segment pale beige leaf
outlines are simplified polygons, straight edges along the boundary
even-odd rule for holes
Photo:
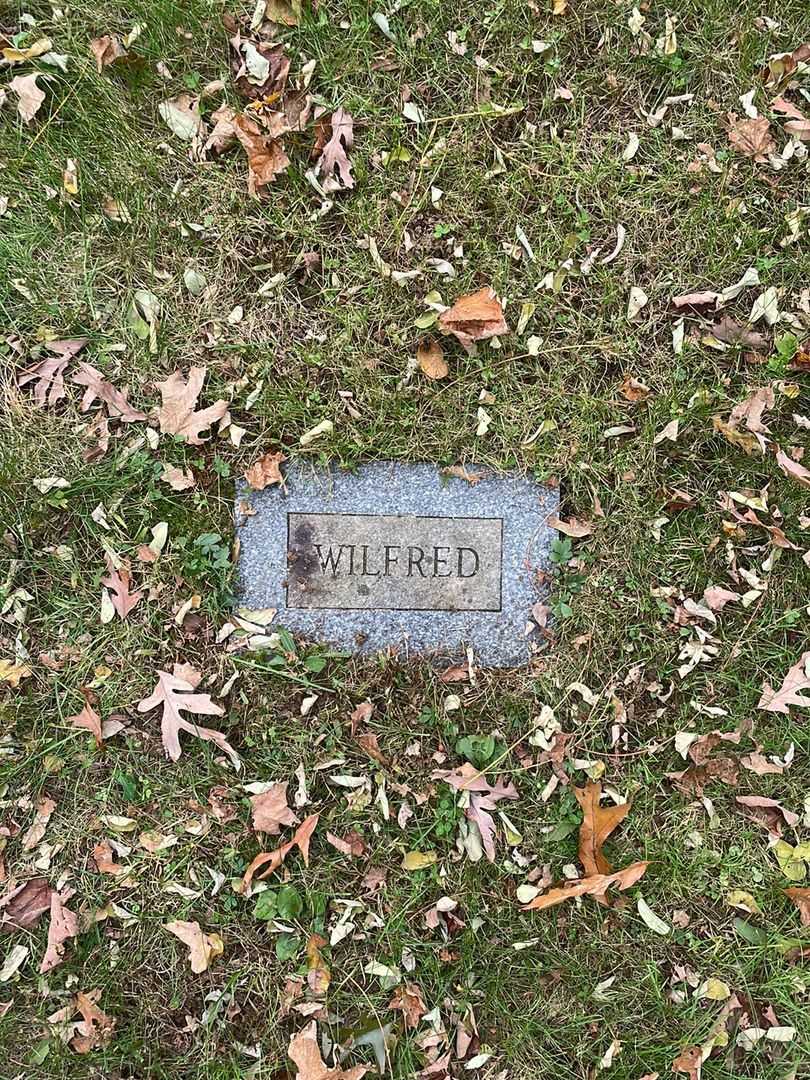
[[[204,933],[197,921],[190,921],[175,920],[163,925],[165,929],[174,935],[189,948],[189,959],[192,972],[198,974],[207,970],[213,959],[223,953],[224,945],[221,937],[217,933],[209,934]]]
[[[161,433],[183,436],[191,445],[199,445],[206,441],[201,437],[201,433],[223,417],[228,407],[226,401],[220,399],[212,405],[199,411],[195,411],[197,403],[206,375],[206,367],[191,367],[187,379],[177,370],[165,380],[155,383],[161,394],[162,402],[158,417]]]
[[[139,712],[146,712],[158,706],[162,706],[161,737],[166,754],[173,761],[178,760],[182,752],[179,737],[181,730],[203,740],[212,742],[229,757],[237,770],[241,767],[240,758],[220,731],[200,726],[183,718],[182,713],[187,712],[197,715],[221,716],[225,711],[212,701],[210,695],[202,693],[194,693],[196,682],[190,681],[183,665],[174,664],[173,675],[161,670],[157,672],[158,680],[152,694],[139,702],[137,707]]]
[[[37,84],[38,74],[16,75],[8,84],[8,88],[18,96],[17,111],[25,123],[30,123],[36,115],[45,100],[46,95]]]
[[[282,826],[298,824],[298,819],[287,803],[287,782],[277,782],[267,791],[251,797],[253,825],[255,831],[276,835],[280,833]]]

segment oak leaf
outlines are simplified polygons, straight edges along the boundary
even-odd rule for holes
[[[475,342],[510,333],[504,318],[502,305],[491,287],[485,286],[475,292],[462,296],[447,310],[439,316],[438,324],[445,333],[454,335],[468,352],[472,351]]]
[[[79,933],[78,919],[75,914],[64,905],[58,891],[52,890],[50,898],[50,923],[48,933],[46,950],[39,968],[40,975],[46,973],[64,961],[65,957],[65,943]]]
[[[180,731],[185,731],[203,740],[212,742],[229,757],[237,770],[242,766],[239,757],[220,731],[200,726],[183,718],[182,713],[187,712],[197,715],[220,716],[224,714],[224,710],[212,701],[209,694],[193,693],[200,680],[199,674],[187,665],[174,664],[172,675],[159,669],[157,683],[151,695],[140,701],[137,706],[139,713],[147,712],[158,706],[162,706],[161,734],[163,746],[168,757],[173,761],[177,761],[182,753],[179,737]]]
[[[85,362],[80,362],[78,369],[71,377],[73,384],[86,387],[80,408],[82,412],[87,412],[95,400],[99,398],[106,406],[109,417],[125,422],[142,421],[147,419],[146,414],[135,409],[129,403],[125,392],[117,390],[96,368]]]
[[[810,690],[810,650],[807,650],[788,671],[779,690],[775,691],[766,681],[763,685],[762,695],[756,708],[766,711],[789,714],[789,705],[804,707],[810,706],[810,697],[804,695],[803,691]]]
[[[252,860],[243,877],[240,891],[244,893],[250,886],[253,878],[260,869],[264,868],[263,873],[259,874],[259,878],[266,878],[282,864],[292,849],[297,846],[301,852],[305,865],[309,865],[309,846],[312,834],[317,824],[319,814],[314,814],[307,817],[298,828],[290,841],[271,852],[261,852]]]
[[[805,487],[810,487],[810,471],[806,467],[795,461],[785,452],[780,449],[776,451],[776,461],[783,473],[790,478],[796,481],[801,485]]]
[[[96,989],[86,993],[79,991],[76,996],[74,1009],[82,1015],[82,1021],[74,1025],[75,1033],[68,1043],[76,1053],[84,1054],[107,1044],[111,1039],[116,1023],[115,1019],[104,1013],[96,1004],[101,995],[101,989]]]
[[[253,824],[254,831],[276,835],[280,833],[281,826],[294,825],[298,824],[299,820],[287,804],[287,782],[277,782],[267,791],[251,797]]]
[[[266,453],[245,471],[245,478],[250,487],[254,490],[263,490],[269,486],[279,484],[284,491],[285,486],[283,477],[280,470],[280,466],[287,459],[283,452],[279,451],[274,453],[270,452]]]
[[[322,149],[315,165],[315,175],[319,177],[324,192],[330,194],[341,190],[354,188],[355,182],[351,172],[352,164],[348,156],[353,144],[353,117],[341,107],[333,112],[328,122],[322,122],[318,142],[324,139]],[[321,148],[316,142],[316,150]]]
[[[87,344],[88,338],[78,338],[47,342],[45,347],[55,354],[55,358],[48,358],[40,361],[19,375],[17,381],[20,387],[35,382],[33,399],[36,406],[53,405],[66,396],[64,380],[64,373],[69,361]]]
[[[165,929],[174,935],[189,948],[189,959],[192,972],[198,974],[206,971],[214,958],[222,954],[224,945],[221,937],[217,933],[209,934],[204,933],[197,921],[190,921],[175,920],[163,925]]]
[[[161,394],[162,402],[158,417],[161,433],[183,436],[191,445],[200,445],[205,441],[201,436],[201,432],[223,417],[227,410],[227,402],[220,399],[213,404],[199,411],[194,411],[208,370],[204,367],[191,367],[187,381],[180,372],[176,371],[165,380],[155,383]]]
[[[234,117],[233,124],[236,136],[245,151],[248,161],[248,193],[255,196],[259,189],[269,184],[289,166],[290,162],[280,142],[264,134],[258,124],[245,115],[241,114]]]
[[[602,851],[602,846],[607,838],[625,818],[630,809],[630,803],[612,804],[606,807],[599,806],[602,793],[601,783],[589,781],[584,789],[574,787],[573,791],[583,811],[583,818],[579,833],[579,858],[587,876],[595,874],[609,875],[613,871]]]
[[[135,607],[142,598],[143,592],[130,592],[131,576],[128,568],[122,567],[120,571],[115,569],[112,562],[108,560],[108,576],[102,579],[102,585],[109,589],[112,596],[111,600],[114,610],[123,621]]]
[[[416,983],[406,982],[395,990],[387,1008],[402,1011],[406,1030],[416,1028],[427,1010],[422,995],[422,991]]]
[[[538,896],[528,904],[522,910],[542,910],[560,903],[568,899],[584,895],[591,895],[597,898],[604,898],[610,884],[616,884],[621,891],[629,888],[641,879],[650,863],[646,861],[639,861],[611,874],[594,874],[579,880],[569,882]]]
[[[300,1032],[292,1037],[288,1049],[288,1055],[296,1067],[296,1080],[360,1080],[369,1071],[369,1066],[360,1065],[345,1070],[340,1065],[329,1069],[324,1062],[318,1045],[316,1021],[313,1020]]]

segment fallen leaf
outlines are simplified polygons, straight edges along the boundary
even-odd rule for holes
[[[78,338],[48,342],[45,347],[50,351],[56,354],[55,358],[42,360],[19,375],[17,381],[19,386],[23,386],[35,381],[33,399],[36,406],[54,405],[66,396],[64,381],[64,373],[69,361],[87,344],[88,338]]]
[[[810,926],[810,888],[804,887],[791,887],[784,890],[785,894],[791,899],[798,909],[800,916],[801,925],[806,926]]]
[[[721,297],[717,292],[709,290],[677,295],[672,298],[672,303],[675,308],[679,309],[685,307],[694,307],[715,306]]]
[[[7,933],[17,930],[29,930],[33,928],[44,913],[50,909],[52,888],[43,876],[32,879],[12,889],[0,898],[0,933]]]
[[[202,119],[199,108],[199,98],[184,91],[175,97],[158,103],[158,112],[167,125],[177,137],[185,141],[192,141],[198,138],[202,132]]]
[[[261,852],[252,860],[243,877],[241,889],[242,893],[247,890],[258,870],[264,868],[263,873],[257,876],[261,879],[266,878],[282,864],[291,850],[297,846],[301,852],[305,865],[309,865],[309,844],[320,814],[314,814],[307,817],[301,824],[290,841],[272,852]]]
[[[567,883],[538,896],[528,904],[523,906],[523,910],[543,910],[571,898],[586,895],[592,895],[598,898],[605,897],[610,884],[616,884],[621,891],[629,888],[641,878],[649,865],[649,862],[644,861],[634,863],[619,871],[606,875],[598,874]]]
[[[302,15],[303,0],[266,0],[264,16],[271,22],[281,23],[290,26],[298,25]]]
[[[190,469],[182,469],[172,465],[164,464],[162,473],[160,479],[171,487],[175,492],[181,492],[194,487],[196,482],[193,474]]]
[[[173,934],[189,948],[189,958],[192,972],[198,974],[207,970],[213,959],[223,953],[224,945],[221,937],[217,933],[205,934],[197,921],[188,922],[179,920],[175,920],[165,924],[163,928]]]
[[[138,337],[142,340],[148,340],[150,353],[157,353],[157,340],[158,318],[160,314],[160,302],[157,296],[148,290],[140,289],[135,291],[127,315],[128,323]]]
[[[31,45],[18,47],[11,45],[4,36],[0,36],[0,53],[5,61],[10,64],[26,62],[44,55],[52,50],[52,40],[46,37],[35,40]]]
[[[241,760],[220,731],[200,726],[183,718],[181,712],[190,712],[196,715],[223,715],[224,710],[213,702],[209,694],[193,693],[199,681],[199,675],[187,665],[174,664],[173,675],[161,670],[157,672],[158,681],[152,694],[138,703],[138,711],[142,713],[162,705],[161,737],[167,756],[173,761],[177,761],[182,753],[178,733],[185,731],[203,740],[212,742],[229,757],[237,770],[241,767]]]
[[[637,903],[637,910],[644,923],[652,930],[662,936],[665,936],[671,933],[672,928],[652,910],[643,898],[639,897]]]
[[[652,393],[651,389],[637,378],[627,375],[618,389],[627,401],[636,402],[646,400]]]
[[[344,1070],[340,1065],[330,1069],[325,1065],[318,1045],[316,1021],[313,1020],[300,1032],[291,1038],[288,1049],[288,1055],[295,1065],[297,1070],[295,1080],[360,1080],[369,1070],[369,1066],[357,1066]]]
[[[340,853],[355,858],[359,858],[363,856],[365,852],[365,845],[360,835],[356,832],[352,832],[347,835],[345,840],[328,831],[325,835],[327,841]]]
[[[649,298],[645,291],[641,288],[637,286],[632,286],[629,291],[626,315],[627,320],[631,322],[638,321],[641,310],[648,304]]]
[[[280,469],[281,464],[288,459],[282,451],[266,453],[245,471],[245,478],[250,487],[254,490],[263,490],[267,487],[278,483],[284,491],[285,489],[284,479]]]
[[[263,832],[273,835],[279,834],[282,826],[298,824],[299,820],[287,804],[287,782],[277,782],[267,791],[251,797],[253,829],[257,832]]]
[[[745,156],[751,157],[757,162],[766,162],[769,154],[776,150],[776,145],[771,133],[769,121],[764,117],[742,119],[737,117],[735,113],[728,113],[728,137],[731,145],[736,151]]]
[[[321,949],[327,944],[326,938],[314,933],[308,937],[306,946],[307,966],[307,984],[312,994],[321,997],[327,993],[331,980],[331,972],[322,955]]]
[[[32,671],[29,666],[22,664],[16,664],[10,660],[0,659],[0,682],[4,682],[13,688],[19,687],[21,680],[32,676]]]
[[[415,1029],[427,1011],[420,988],[416,983],[406,982],[395,990],[388,1007],[389,1009],[402,1012],[406,1029]]]
[[[101,989],[96,989],[86,993],[79,991],[76,996],[73,1008],[82,1015],[82,1021],[73,1025],[75,1032],[68,1045],[77,1053],[84,1054],[107,1045],[112,1037],[116,1022],[113,1018],[104,1013],[96,1004],[101,995]]]
[[[4,983],[10,980],[16,973],[27,958],[30,951],[28,947],[21,944],[15,944],[5,958],[0,971],[0,983]]]
[[[143,592],[130,592],[131,576],[130,572],[126,566],[117,571],[111,561],[108,561],[108,576],[102,579],[102,585],[109,589],[112,594],[111,602],[114,610],[122,620],[126,619],[130,613],[142,598]]]
[[[796,481],[804,487],[810,487],[810,471],[792,458],[782,450],[777,450],[776,457],[777,464],[786,476]]]
[[[449,368],[440,343],[430,336],[426,336],[420,340],[417,349],[417,360],[420,368],[427,377],[433,380],[445,378],[449,373]]]
[[[428,868],[436,863],[438,858],[436,851],[423,852],[415,850],[406,853],[403,858],[402,863],[402,868],[408,871],[416,871]]]
[[[41,842],[44,836],[50,819],[57,805],[55,800],[45,797],[37,805],[34,822],[24,835],[21,842],[22,851],[31,851]]]
[[[760,776],[769,774],[780,775],[784,772],[784,768],[770,761],[762,754],[758,752],[752,752],[740,757],[740,763],[744,768]]]
[[[579,833],[579,858],[587,876],[595,874],[608,875],[613,872],[602,851],[602,846],[607,838],[624,819],[630,809],[630,803],[614,804],[604,807],[600,805],[602,790],[601,783],[589,781],[584,788],[573,787],[573,791],[583,811],[583,818]]]
[[[351,172],[352,164],[348,156],[353,144],[353,117],[341,107],[333,112],[328,122],[322,120],[325,139],[322,151],[315,164],[315,172],[325,193],[330,194],[341,190],[354,188],[355,182]]]
[[[277,99],[285,89],[290,67],[290,59],[286,56],[283,44],[275,44],[243,39],[239,33],[229,41],[232,48],[231,64],[237,89],[243,97],[256,102]]]
[[[764,349],[767,344],[767,339],[763,334],[739,323],[729,315],[724,315],[709,327],[709,335],[724,343],[743,345],[753,349]]]
[[[206,375],[206,367],[191,367],[186,381],[179,371],[175,371],[169,378],[155,384],[161,393],[162,403],[158,416],[161,433],[182,436],[190,445],[199,445],[206,441],[201,436],[201,432],[223,417],[227,410],[227,402],[221,399],[202,410],[195,411],[197,400],[201,392]]]
[[[810,706],[810,697],[804,696],[802,691],[810,689],[810,651],[806,651],[788,671],[779,690],[775,692],[766,681],[763,685],[762,695],[756,708],[766,711],[789,714],[789,706],[794,705],[802,707]]]
[[[64,905],[58,892],[53,889],[50,899],[50,923],[48,933],[46,950],[39,968],[40,975],[46,973],[62,963],[65,958],[65,942],[78,935],[79,930],[77,916]]]
[[[97,870],[101,873],[107,874],[118,877],[122,876],[128,872],[127,867],[115,862],[112,846],[108,840],[103,840],[95,845],[92,852],[93,857]]]
[[[567,522],[556,515],[551,515],[547,520],[549,526],[570,537],[579,538],[585,537],[591,535],[593,531],[593,527],[592,523],[585,521],[581,521],[574,516]]]
[[[118,390],[95,368],[88,363],[80,362],[78,369],[71,377],[71,383],[86,387],[80,408],[82,412],[87,412],[97,398],[106,405],[109,418],[126,422],[143,421],[147,419],[145,414],[133,408],[128,401],[126,393]]]
[[[504,318],[503,308],[492,287],[486,286],[475,292],[462,296],[447,310],[441,313],[438,319],[438,324],[444,333],[454,335],[469,353],[475,342],[510,333]]]
[[[741,600],[740,594],[724,588],[720,586],[709,586],[704,592],[702,600],[704,605],[714,612],[721,611],[728,603]]]
[[[109,66],[118,59],[126,55],[126,51],[116,35],[104,35],[90,40],[89,45],[90,51],[96,60],[97,72],[101,73],[105,67]]]
[[[286,170],[290,163],[281,143],[262,132],[258,124],[247,116],[241,114],[234,117],[233,122],[236,136],[246,153],[248,162],[248,193],[255,196],[259,189],[269,184],[281,173]]]
[[[36,81],[39,76],[35,74],[15,76],[8,84],[8,88],[18,96],[17,111],[25,123],[30,123],[36,115],[45,100],[46,95],[38,86]]]

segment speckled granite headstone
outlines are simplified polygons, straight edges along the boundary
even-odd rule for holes
[[[259,493],[244,487],[237,495],[236,522],[240,540],[239,601],[246,608],[277,608],[275,623],[311,641],[322,641],[360,653],[392,647],[404,655],[427,654],[453,658],[471,646],[479,663],[488,667],[513,666],[526,662],[538,645],[529,628],[531,607],[544,597],[543,572],[548,570],[549,546],[555,534],[546,519],[558,509],[558,493],[518,474],[497,475],[479,466],[467,470],[483,476],[476,484],[443,474],[434,465],[385,462],[366,465],[354,473],[293,463],[285,472],[286,492],[275,486]]]

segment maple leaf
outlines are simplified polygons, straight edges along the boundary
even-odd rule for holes
[[[50,923],[48,933],[46,950],[39,968],[40,975],[46,973],[62,963],[65,958],[65,942],[78,935],[79,929],[77,916],[65,906],[57,890],[52,890],[50,898]]]
[[[90,40],[89,49],[96,61],[97,71],[100,75],[104,68],[110,65],[120,58],[126,55],[126,51],[117,36],[107,34]]]
[[[322,1058],[317,1039],[317,1023],[313,1020],[300,1032],[292,1037],[288,1049],[288,1055],[297,1068],[296,1080],[360,1080],[369,1070],[369,1066],[356,1066],[345,1070],[340,1066],[328,1068]]]
[[[192,972],[198,974],[207,970],[212,960],[223,953],[224,945],[221,937],[217,933],[209,934],[204,933],[196,920],[191,922],[176,920],[165,924],[163,928],[173,934],[189,948],[189,958]]]
[[[477,291],[460,297],[450,308],[439,316],[438,324],[445,333],[454,335],[468,352],[472,352],[475,342],[485,340],[495,336],[509,333],[509,328],[505,321],[501,304],[492,288],[486,285]]]
[[[128,568],[122,567],[120,571],[116,570],[111,561],[108,559],[108,576],[102,579],[102,585],[107,587],[112,594],[111,602],[115,611],[122,620],[127,618],[129,614],[142,598],[143,592],[130,592],[131,576]]]
[[[37,877],[13,888],[0,898],[0,933],[7,933],[18,929],[30,930],[44,913],[50,909],[52,888],[44,877]]]
[[[36,406],[53,405],[65,397],[64,373],[69,361],[87,344],[88,338],[79,338],[48,342],[45,347],[50,351],[55,353],[55,357],[42,360],[19,375],[17,381],[20,387],[35,381],[33,399]]]
[[[254,831],[265,832],[272,835],[280,834],[281,826],[298,824],[299,820],[287,804],[287,782],[277,782],[267,791],[256,795],[251,798]]]
[[[793,901],[799,911],[801,924],[804,926],[810,926],[810,888],[804,887],[791,887],[784,890],[785,894]]]
[[[188,712],[198,715],[222,716],[225,711],[212,701],[209,694],[193,693],[200,680],[200,675],[187,665],[174,664],[173,674],[158,670],[158,681],[152,694],[138,703],[138,712],[145,712],[162,705],[161,737],[166,754],[172,761],[177,761],[182,753],[178,733],[185,731],[203,740],[212,742],[229,757],[237,770],[242,767],[239,757],[220,731],[200,726],[183,718],[181,712]]]
[[[810,689],[810,650],[802,654],[798,661],[790,668],[781,686],[777,692],[766,682],[763,684],[762,695],[756,708],[766,711],[789,714],[789,705],[804,707],[810,706],[810,697],[804,696],[802,691]]]
[[[309,865],[309,843],[319,817],[317,813],[307,817],[301,824],[290,841],[271,852],[261,852],[255,856],[243,876],[240,891],[244,893],[249,889],[253,878],[259,869],[265,868],[259,878],[266,878],[282,864],[291,850],[297,846],[301,852],[305,865]]]
[[[281,143],[263,133],[257,123],[248,117],[240,114],[234,117],[233,124],[236,136],[245,151],[248,161],[248,193],[255,196],[259,189],[271,183],[278,175],[286,170],[290,163]]]
[[[204,409],[195,412],[197,400],[201,392],[207,371],[206,367],[190,367],[187,381],[179,371],[175,371],[165,381],[155,383],[161,394],[162,402],[158,419],[162,433],[183,436],[190,445],[200,445],[205,441],[201,436],[201,432],[223,417],[227,409],[227,402],[221,399]]]
[[[397,987],[388,1006],[389,1009],[402,1011],[406,1029],[413,1029],[417,1027],[421,1019],[427,1011],[420,987],[415,983],[406,981],[403,985]]]
[[[341,190],[354,188],[355,182],[351,172],[352,166],[347,154],[353,145],[353,117],[341,107],[333,112],[328,122],[322,122],[316,147],[320,149],[319,142],[324,139],[322,151],[315,165],[315,175],[320,178],[323,191],[328,194]]]
[[[737,151],[745,156],[751,157],[757,162],[766,162],[769,154],[775,151],[776,145],[771,133],[769,121],[764,117],[741,119],[733,112],[728,114],[729,123],[728,134],[730,144]]]
[[[610,884],[616,884],[621,891],[629,888],[641,878],[650,864],[646,861],[638,861],[621,870],[608,874],[594,874],[579,880],[568,882],[560,887],[554,888],[536,897],[528,904],[522,910],[542,910],[578,896],[591,895],[597,898],[604,898]]]
[[[124,422],[142,421],[148,419],[145,414],[133,408],[128,401],[126,393],[118,390],[104,378],[103,374],[87,362],[80,362],[78,369],[71,377],[72,383],[86,387],[80,407],[82,412],[87,412],[97,398],[107,406],[108,415]]]
[[[270,485],[279,484],[284,491],[285,489],[284,479],[280,470],[281,464],[287,460],[286,456],[281,451],[274,453],[270,452],[266,453],[249,467],[244,474],[247,482],[253,490],[263,490]]]

